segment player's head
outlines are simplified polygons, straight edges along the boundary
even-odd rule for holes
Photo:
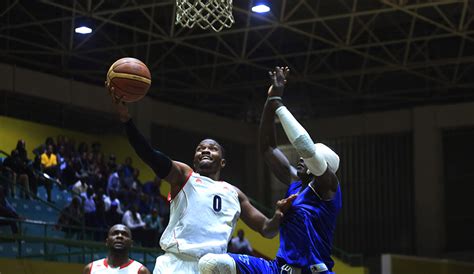
[[[124,252],[128,253],[133,243],[132,238],[132,234],[130,230],[127,226],[120,224],[116,224],[109,229],[108,234],[106,240],[106,245],[111,253],[124,253]]]
[[[296,166],[297,174],[297,175],[301,180],[304,183],[308,183],[312,180],[313,176],[312,174],[308,174],[308,168],[305,163],[302,157],[300,157]]]
[[[207,175],[217,173],[224,167],[226,163],[225,158],[225,153],[223,147],[216,141],[212,139],[205,139],[200,142],[196,148],[193,162],[195,170],[199,173],[203,175]]]

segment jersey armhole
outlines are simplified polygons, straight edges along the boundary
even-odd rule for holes
[[[190,177],[191,177],[194,172],[192,169],[187,176],[185,182],[180,188],[177,192],[175,196],[173,197],[171,194],[171,190],[169,193],[167,198],[168,202],[170,202],[171,203],[175,197],[179,194],[188,182]]]

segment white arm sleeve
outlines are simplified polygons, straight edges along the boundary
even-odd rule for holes
[[[297,151],[297,152],[304,160],[310,172],[316,176],[320,176],[325,172],[328,167],[328,162],[331,171],[336,172],[339,165],[339,158],[336,153],[326,146],[322,144],[315,144],[307,132],[288,110],[285,106],[281,106],[276,111],[285,132],[290,141]]]

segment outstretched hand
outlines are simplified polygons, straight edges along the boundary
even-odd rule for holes
[[[128,108],[125,102],[122,101],[123,97],[123,94],[122,96],[118,96],[115,92],[115,88],[107,81],[106,80],[105,85],[105,86],[108,92],[111,97],[114,104],[114,106],[119,115],[120,121],[123,122],[127,122],[131,117],[129,113]]]
[[[287,81],[286,78],[291,70],[287,67],[280,67],[276,66],[274,71],[269,71],[269,75],[272,83],[268,91],[268,96],[280,96],[280,98],[283,94],[284,87]]]
[[[291,206],[293,202],[297,197],[298,196],[297,194],[293,194],[286,198],[281,200],[277,201],[276,206],[275,215],[280,215],[278,216],[283,217],[287,212]]]

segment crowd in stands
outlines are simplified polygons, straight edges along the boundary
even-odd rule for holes
[[[37,198],[38,186],[45,186],[48,202],[54,203],[51,193],[52,185],[56,184],[61,188],[70,190],[73,196],[71,202],[62,210],[58,219],[57,228],[67,232],[68,236],[82,237],[79,229],[73,229],[68,226],[81,226],[92,227],[104,231],[118,223],[122,223],[128,226],[132,231],[135,239],[144,246],[155,246],[169,219],[169,204],[160,194],[161,178],[156,178],[152,181],[142,184],[139,178],[140,173],[138,169],[133,166],[132,158],[127,157],[122,164],[117,163],[115,155],[110,153],[107,158],[101,150],[101,144],[96,142],[90,145],[84,142],[77,145],[73,140],[63,136],[58,136],[56,141],[50,137],[46,139],[45,143],[32,150],[34,159],[28,159],[25,140],[19,140],[16,147],[8,157],[4,158],[0,166],[1,176],[8,180],[1,180],[6,196],[28,199]],[[97,234],[101,241],[106,236]],[[155,243],[148,239],[156,239]]]

